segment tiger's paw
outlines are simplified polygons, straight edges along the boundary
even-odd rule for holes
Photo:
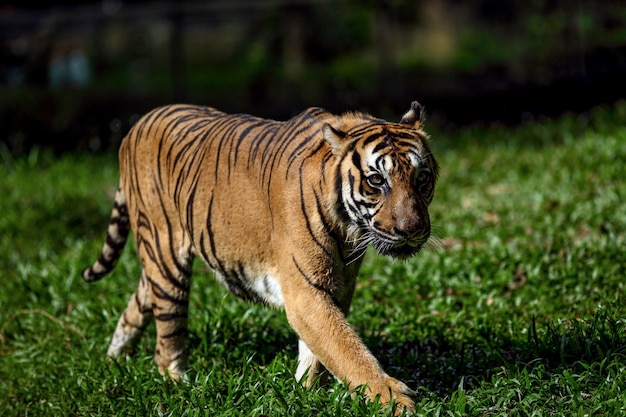
[[[380,388],[378,391],[372,390],[372,394],[375,396],[380,396],[380,400],[383,404],[390,405],[393,403],[396,405],[394,415],[400,415],[404,412],[408,412],[411,413],[415,411],[415,404],[414,400],[417,396],[417,392],[411,389],[405,384],[394,378],[387,376],[382,384],[380,384]]]
[[[188,367],[185,359],[174,360],[166,367],[160,364],[158,367],[160,374],[164,376],[168,376],[175,381],[188,382],[188,377],[186,372]]]
[[[416,410],[414,401],[413,396],[409,396],[402,394],[394,394],[394,398],[396,406],[395,410],[394,415],[398,416],[404,413],[413,414]]]

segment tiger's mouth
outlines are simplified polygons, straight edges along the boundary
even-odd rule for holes
[[[379,254],[385,256],[390,256],[397,259],[406,259],[420,252],[423,246],[428,239],[428,236],[417,239],[409,240],[405,240],[398,242],[391,242],[386,239],[382,239],[373,243],[373,245]]]
[[[369,246],[373,246],[377,253],[383,256],[390,256],[396,259],[404,260],[413,256],[419,253],[430,237],[430,229],[422,230],[415,235],[409,238],[401,238],[380,231],[362,224],[357,236],[352,242],[352,254],[361,257]]]
[[[388,256],[399,259],[406,259],[420,252],[422,245],[417,246],[413,246],[406,244],[405,245],[392,247],[389,251]]]

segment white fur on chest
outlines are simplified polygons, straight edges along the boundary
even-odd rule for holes
[[[284,303],[281,286],[276,279],[270,276],[267,276],[261,279],[254,279],[250,288],[250,290],[255,292],[260,298],[264,299],[267,304],[277,307],[284,307]]]
[[[256,277],[248,276],[245,274],[221,274],[216,271],[215,274],[219,281],[223,284],[236,296],[245,300],[261,302],[265,304],[280,308],[284,307],[284,301],[280,284],[274,277],[267,275]]]

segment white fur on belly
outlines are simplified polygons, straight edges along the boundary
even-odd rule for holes
[[[265,277],[260,279],[256,279],[251,283],[250,290],[256,293],[260,297],[266,301],[267,303],[276,307],[284,307],[284,302],[280,285],[276,279],[270,276]]]

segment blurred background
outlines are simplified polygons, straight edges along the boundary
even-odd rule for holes
[[[0,3],[0,148],[13,154],[27,153],[34,147],[50,148],[58,153],[76,150],[97,152],[117,149],[123,136],[138,117],[155,106],[176,102],[204,104],[230,112],[244,112],[277,119],[289,118],[308,106],[322,106],[333,112],[360,110],[396,121],[415,98],[425,105],[431,123],[444,130],[470,125],[499,123],[513,125],[569,112],[583,115],[594,106],[611,104],[626,96],[626,3],[622,0],[340,0],[231,0],[175,1],[102,0],[78,2],[62,1],[36,6],[26,2]]]

